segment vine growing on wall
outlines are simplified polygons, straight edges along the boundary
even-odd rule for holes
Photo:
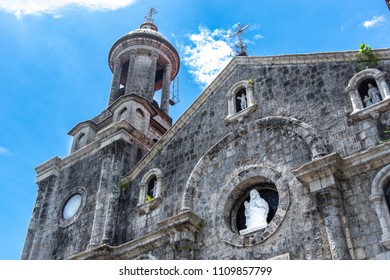
[[[368,66],[372,66],[377,64],[377,58],[374,52],[370,46],[366,44],[362,43],[359,46],[359,50],[357,56],[357,60],[358,62],[363,64],[368,67]]]
[[[383,142],[389,142],[390,140],[390,126],[386,126],[383,131],[384,137]]]
[[[118,183],[118,186],[120,190],[124,190],[126,187],[131,186],[132,182],[132,179],[126,178],[121,179]]]

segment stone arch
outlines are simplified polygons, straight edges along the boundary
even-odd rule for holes
[[[369,198],[372,203],[380,224],[382,232],[382,238],[381,242],[386,248],[390,249],[390,210],[387,205],[384,192],[384,188],[390,183],[390,165],[387,165],[378,172],[374,178],[371,185],[371,194]]]
[[[349,94],[352,103],[353,109],[352,115],[357,112],[364,109],[364,106],[360,91],[359,90],[359,85],[365,81],[370,80],[374,81],[380,93],[381,99],[385,100],[390,98],[390,91],[385,79],[385,73],[377,69],[373,68],[368,68],[370,69],[365,69],[361,71],[356,74],[351,78],[345,91]]]
[[[249,116],[256,108],[257,104],[254,97],[254,82],[251,80],[243,80],[234,84],[229,90],[225,98],[226,98],[228,108],[228,114],[225,120],[228,124],[229,123],[237,121],[241,121],[245,117]],[[246,104],[245,108],[237,109],[238,105],[236,102],[237,100],[237,94],[241,91],[243,95],[245,95]]]
[[[292,131],[301,137],[307,143],[312,155],[312,159],[315,159],[327,154],[327,150],[321,138],[314,128],[299,120],[287,117],[274,116],[272,117],[268,117],[262,118],[256,121],[253,127],[246,127],[244,126],[236,130],[231,132],[219,141],[202,156],[196,164],[187,181],[182,200],[182,205],[181,210],[184,211],[193,209],[194,195],[200,181],[205,168],[210,163],[214,156],[218,154],[222,149],[238,138],[248,133],[248,131],[253,131],[268,128],[278,128]]]
[[[316,159],[322,157],[328,153],[326,148],[320,136],[315,129],[306,123],[294,118],[277,116],[272,116],[259,119],[255,123],[257,129],[268,128],[278,128],[291,131],[295,133],[301,137],[306,143],[310,149],[312,155],[312,159]]]
[[[273,167],[263,164],[242,166],[234,170],[230,176],[226,180],[226,184],[219,192],[219,199],[216,206],[218,215],[223,215],[223,222],[218,227],[218,235],[221,240],[237,247],[252,246],[263,242],[275,232],[284,219],[288,209],[290,200],[289,195],[289,187],[286,179]],[[245,242],[246,237],[237,233],[232,230],[231,217],[233,210],[233,206],[239,197],[250,187],[252,183],[258,183],[260,182],[269,182],[274,185],[278,194],[278,206],[275,215],[267,227],[267,228],[254,233],[249,236],[249,242]]]

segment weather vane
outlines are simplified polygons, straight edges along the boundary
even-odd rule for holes
[[[247,47],[244,43],[242,39],[242,33],[248,28],[250,24],[248,24],[243,27],[241,27],[241,23],[238,23],[237,26],[237,31],[236,31],[230,36],[233,37],[238,37],[238,43],[234,45],[235,51],[234,49],[234,54],[240,56],[247,56]]]
[[[151,7],[148,12],[146,16],[144,17],[147,22],[152,22],[152,23],[154,22],[153,15],[157,13],[157,11],[152,7]]]

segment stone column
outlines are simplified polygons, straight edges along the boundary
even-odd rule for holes
[[[363,103],[360,97],[357,95],[356,90],[354,87],[349,86],[346,90],[348,93],[352,102],[353,110],[353,112],[358,111],[364,108]]]
[[[343,226],[341,215],[341,196],[338,188],[334,186],[322,190],[317,193],[317,199],[323,214],[326,232],[328,238],[332,259],[341,260],[351,259],[350,253],[348,247]]]
[[[109,101],[109,105],[116,100],[118,91],[120,86],[120,78],[121,74],[122,66],[121,62],[119,58],[118,58],[114,61],[114,65],[112,83],[111,88]]]
[[[28,230],[22,253],[22,260],[37,259],[44,258],[45,249],[42,245],[42,239],[44,239],[42,232],[42,228],[43,230],[47,224],[54,225],[55,223],[56,215],[50,215],[47,213],[53,213],[49,207],[53,208],[57,205],[55,201],[55,196],[53,196],[54,189],[57,183],[58,176],[52,175],[47,178],[43,180],[38,183],[38,193]]]
[[[248,81],[246,86],[247,100],[248,107],[249,107],[255,104],[253,93],[254,89],[254,82],[252,81]]]
[[[375,76],[376,81],[377,79],[378,84],[378,88],[380,92],[381,96],[383,100],[385,99],[389,99],[390,97],[390,90],[386,82],[385,78],[385,74],[382,72],[381,72]]]
[[[137,50],[133,49],[131,51],[130,49],[129,60],[129,64],[127,76],[126,85],[125,94],[129,94],[133,92],[133,86],[132,88],[133,83],[134,69],[135,59],[137,54]]]
[[[117,185],[119,181],[121,174],[121,163],[122,153],[118,154],[115,154],[110,167],[110,174],[108,179],[107,190],[106,195],[107,193],[106,203],[107,207],[104,216],[104,222],[103,220],[104,225],[103,230],[102,243],[111,244],[114,238],[115,231],[116,221],[118,210],[118,206],[120,191]]]
[[[149,83],[149,90],[147,94],[148,96],[148,101],[152,102],[155,90],[154,91],[156,72],[157,64],[158,54],[156,51],[152,51],[151,56],[152,60],[150,68]]]
[[[105,219],[107,208],[107,191],[106,193],[109,178],[111,171],[111,155],[105,155],[102,161],[101,170],[98,189],[96,195],[96,203],[94,216],[91,235],[89,247],[93,247],[97,246],[101,244],[104,230],[105,223]]]
[[[383,211],[385,207],[383,207],[383,195],[381,194],[373,194],[369,196],[370,201],[373,203],[374,208],[379,220],[380,225],[382,230],[382,234],[381,241],[383,245],[387,248],[390,248],[390,231],[384,211]]]
[[[145,183],[143,182],[142,181],[139,185],[140,190],[139,199],[138,205],[141,205],[145,203],[146,195],[146,189],[147,187]]]
[[[164,70],[163,84],[162,87],[161,103],[161,107],[162,111],[168,114],[169,110],[169,103],[170,93],[171,73],[172,67],[171,65],[167,65]]]

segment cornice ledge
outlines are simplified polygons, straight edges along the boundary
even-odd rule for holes
[[[350,156],[343,158],[336,152],[311,161],[291,171],[304,186],[309,187],[312,192],[334,185],[336,178],[343,180],[380,167],[390,163],[390,142],[386,142]]]

